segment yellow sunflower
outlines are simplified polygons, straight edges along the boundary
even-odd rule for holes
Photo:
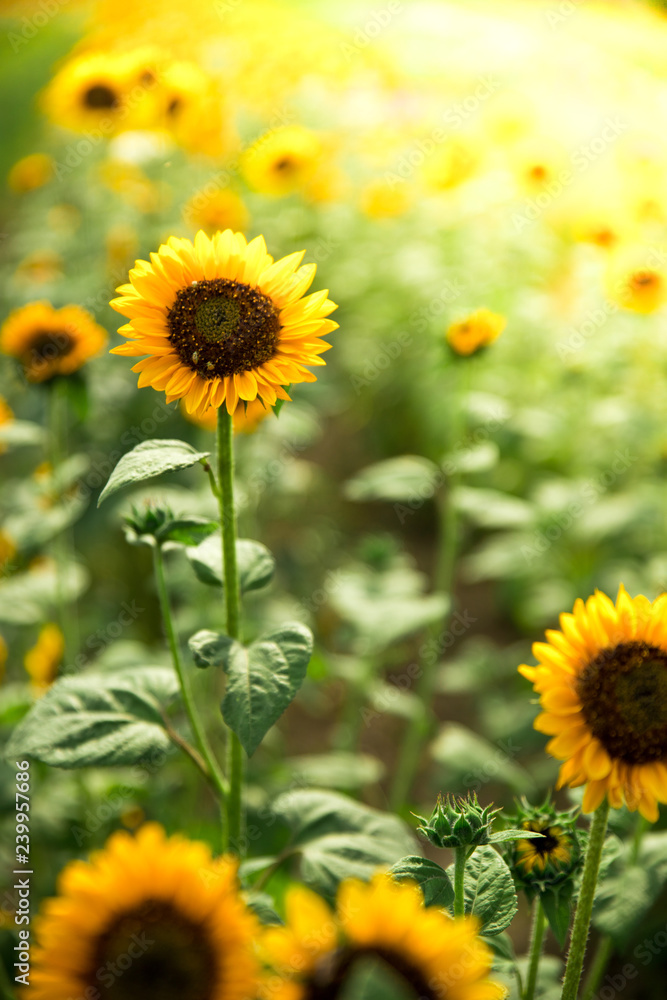
[[[106,331],[98,325],[87,311],[75,305],[69,305],[57,310],[47,301],[37,301],[12,312],[0,330],[0,351],[21,360],[28,381],[43,382],[57,376],[70,375],[79,369],[102,349],[107,339]]]
[[[53,176],[54,162],[51,156],[41,153],[34,153],[22,158],[14,164],[8,175],[8,185],[13,192],[20,193],[25,193],[39,188],[46,184]]]
[[[313,132],[299,125],[292,125],[276,129],[263,136],[243,153],[241,160],[241,170],[249,186],[260,192],[275,196],[283,196],[299,190],[303,191],[313,179],[324,158],[324,150],[320,138]]]
[[[144,109],[146,96],[154,85],[154,77],[151,70],[146,68],[145,51],[136,53],[120,54],[101,52],[86,53],[68,60],[52,80],[43,95],[43,107],[49,117],[57,124],[81,133],[97,127],[106,135],[145,124],[142,113]]]
[[[621,307],[638,313],[647,314],[654,312],[667,302],[667,270],[657,255],[642,248],[629,247],[618,253],[610,262],[605,278],[607,293],[610,299]]]
[[[246,230],[249,220],[249,213],[242,199],[233,191],[225,188],[221,189],[214,189],[209,192],[205,188],[194,194],[184,207],[183,212],[183,218],[186,223],[197,229],[202,228],[209,236],[219,230],[230,229],[237,231]]]
[[[55,681],[62,663],[65,647],[63,634],[58,626],[53,623],[47,623],[41,628],[36,645],[27,652],[24,658],[24,666],[31,679],[31,684],[33,691],[37,696],[41,696]]]
[[[332,914],[324,902],[308,890],[300,887],[289,890],[286,897],[286,926],[266,929],[261,940],[261,950],[278,978],[267,976],[260,996],[277,1000],[306,1000],[318,996],[332,998],[345,995],[346,985],[361,965],[372,961],[420,1000],[499,1000],[507,994],[504,987],[488,978],[492,959],[491,952],[478,936],[478,921],[469,917],[453,919],[436,908],[425,908],[421,892],[417,886],[407,883],[398,884],[386,875],[378,875],[368,884],[352,879],[344,881],[339,888],[336,915]]]
[[[210,239],[201,230],[193,242],[172,237],[151,258],[151,263],[139,260],[130,274],[130,283],[117,289],[122,295],[110,304],[131,321],[119,329],[130,341],[113,349],[112,353],[136,357],[148,354],[132,370],[140,373],[139,387],[149,385],[167,393],[167,402],[182,398],[189,413],[202,416],[211,406],[218,408],[224,404],[232,415],[241,399],[250,402],[258,398],[271,407],[277,398],[290,399],[284,387],[294,383],[317,380],[306,366],[325,364],[320,355],[331,346],[319,338],[338,326],[326,317],[336,308],[325,290],[303,297],[315,276],[316,264],[299,267],[303,252],[293,254],[274,263],[261,236],[248,244],[243,236],[228,229]]]
[[[14,413],[4,397],[0,396],[0,427],[12,422],[14,418]],[[0,454],[4,453],[7,449],[7,445],[0,439]],[[2,547],[0,543],[0,566],[2,563]]]
[[[531,820],[522,822],[521,829],[542,833],[542,838],[519,840],[515,843],[516,863],[526,873],[536,872],[541,874],[548,866],[556,870],[570,864],[572,853],[572,846],[571,837],[560,825]]]
[[[600,591],[586,601],[577,600],[572,614],[560,615],[561,630],[548,630],[546,643],[533,644],[533,654],[539,661],[538,666],[520,666],[519,671],[534,684],[544,711],[535,719],[535,729],[552,736],[546,750],[562,762],[558,787],[586,785],[583,801],[584,812],[594,811],[607,796],[611,807],[620,808],[624,803],[653,823],[658,817],[658,802],[667,802],[667,593],[652,602],[642,595],[631,598],[621,584],[615,604]]]
[[[474,312],[465,318],[450,325],[446,333],[446,339],[451,348],[459,355],[468,356],[480,349],[489,345],[495,341],[503,331],[506,325],[506,319],[502,315],[494,313],[485,307]]]
[[[46,901],[36,922],[37,943],[30,983],[32,1000],[62,1000],[103,995],[108,1000],[143,1000],[150,996],[166,1000],[249,1000],[254,994],[256,965],[251,948],[258,925],[239,896],[235,863],[229,858],[213,859],[208,845],[178,836],[167,838],[159,824],[146,824],[133,836],[124,831],[113,834],[104,849],[93,854],[89,861],[73,861],[60,874],[57,898]]]

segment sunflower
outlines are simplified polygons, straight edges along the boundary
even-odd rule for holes
[[[282,978],[282,984],[267,976],[263,996],[283,1000],[334,999],[345,994],[346,985],[362,965],[372,963],[421,1000],[498,1000],[507,994],[503,987],[487,978],[491,967],[491,953],[478,936],[478,921],[469,917],[453,919],[436,908],[425,908],[421,891],[414,884],[394,882],[388,875],[378,875],[368,884],[352,879],[344,881],[339,888],[336,915],[332,914],[324,902],[302,886],[290,889],[286,897],[286,926],[266,929],[260,942],[264,956]]]
[[[115,54],[104,52],[92,52],[68,60],[52,80],[43,95],[43,107],[47,114],[55,123],[80,133],[97,127],[109,136],[122,128],[128,129],[143,123],[141,113],[146,94],[155,82],[145,67],[144,53]]]
[[[557,869],[569,865],[572,853],[571,844],[571,839],[561,826],[533,821],[523,821],[521,829],[542,833],[543,837],[516,841],[516,864],[527,874],[532,872],[543,873],[547,867]]]
[[[392,181],[382,177],[378,177],[369,182],[362,190],[360,198],[360,205],[362,212],[370,218],[374,219],[399,217],[409,210],[413,201],[413,191],[407,183],[392,183]]]
[[[250,402],[258,398],[271,407],[278,399],[290,399],[284,387],[294,383],[317,380],[306,366],[325,364],[319,355],[331,346],[319,338],[338,326],[326,318],[336,307],[325,290],[303,297],[315,276],[316,264],[299,267],[303,252],[293,254],[274,263],[261,236],[248,244],[243,236],[228,229],[210,239],[201,230],[193,242],[172,237],[151,258],[151,264],[139,260],[130,274],[130,283],[117,289],[122,295],[110,305],[131,320],[118,331],[131,339],[111,352],[128,356],[149,355],[132,368],[140,374],[138,385],[167,391],[167,403],[183,397],[187,411],[199,416],[224,404],[232,415],[241,399]]]
[[[249,403],[239,402],[233,414],[233,429],[235,433],[252,434],[258,429],[259,425],[272,411],[270,407],[265,407],[260,398]],[[185,418],[203,429],[215,433],[217,426],[217,410],[212,407],[201,416],[197,416],[188,413],[183,401],[181,400],[180,409]]]
[[[293,125],[279,128],[269,132],[244,152],[241,158],[241,170],[249,186],[260,192],[275,196],[283,196],[306,188],[313,179],[324,158],[324,152],[321,140],[315,133],[301,126]]]
[[[102,851],[94,853],[88,862],[72,861],[59,876],[59,897],[46,901],[36,924],[37,943],[30,985],[33,1000],[67,1000],[72,997],[99,996],[103,986],[106,1000],[145,1000],[149,995],[164,1000],[248,1000],[254,993],[256,965],[251,949],[257,922],[239,897],[235,863],[229,858],[213,859],[208,845],[178,836],[167,838],[159,824],[145,824],[134,837],[125,831],[113,834]]]
[[[446,333],[446,340],[450,347],[459,355],[468,356],[491,344],[500,336],[506,325],[506,319],[499,314],[494,313],[485,307],[474,312],[465,318],[450,325]]]
[[[63,634],[58,626],[53,623],[47,623],[41,628],[36,645],[27,652],[24,658],[24,666],[31,679],[31,685],[34,692],[37,696],[41,696],[54,682],[58,674],[58,670],[62,663],[65,647]]]
[[[625,249],[614,257],[607,270],[606,279],[607,294],[613,302],[625,309],[644,314],[652,313],[667,302],[667,273],[664,266],[653,252],[649,253],[636,246]]]
[[[159,85],[155,92],[156,112],[155,124],[167,129],[179,144],[192,151],[219,158],[229,152],[232,141],[231,127],[224,100],[217,82],[193,62],[171,62],[163,68],[160,74]]]
[[[34,153],[22,158],[14,164],[8,175],[8,185],[11,190],[17,193],[25,193],[39,188],[46,184],[53,176],[54,168],[54,162],[51,156],[41,153]]]
[[[11,424],[14,419],[14,413],[4,397],[0,396],[0,427],[7,424]],[[7,445],[0,438],[0,454],[4,453],[7,449]],[[0,565],[2,562],[1,545],[0,547]]]
[[[8,318],[0,330],[0,351],[19,359],[23,365],[27,380],[34,382],[44,382],[56,376],[70,375],[75,372],[100,351],[106,342],[107,336],[105,330],[95,322],[89,313],[76,305],[69,305],[57,310],[45,300],[29,304],[14,311]]]
[[[519,671],[534,684],[544,711],[535,719],[534,728],[553,737],[547,745],[548,752],[563,762],[558,787],[586,785],[583,800],[584,812],[594,811],[607,796],[613,809],[625,804],[653,823],[658,817],[658,802],[667,802],[667,593],[652,602],[642,595],[631,598],[621,584],[615,604],[600,591],[586,601],[577,600],[572,613],[560,616],[561,631],[546,631],[547,642],[532,645],[538,666],[520,666]]]
[[[236,230],[246,230],[250,217],[243,201],[235,192],[228,189],[215,189],[209,192],[204,188],[192,196],[183,209],[183,218],[186,223],[197,229],[202,228],[209,236],[219,230],[229,229]]]

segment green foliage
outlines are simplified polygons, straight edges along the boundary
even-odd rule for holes
[[[281,794],[273,804],[273,812],[289,826],[292,837],[282,856],[297,858],[299,878],[324,896],[333,897],[341,880],[351,877],[367,880],[380,868],[388,868],[414,848],[413,838],[405,824],[395,816],[378,811],[341,795],[317,789],[298,789]]]
[[[464,884],[465,904],[465,912],[473,914],[479,918],[484,935],[491,937],[505,930],[511,922],[518,908],[515,888],[509,869],[498,853],[490,846],[483,846],[476,849],[466,863]],[[454,864],[446,870],[452,884],[454,877]]]
[[[186,442],[169,439],[143,441],[122,457],[116,466],[98,500],[98,507],[108,498],[126,486],[170,472],[188,468],[207,459],[210,453],[198,451]]]
[[[73,601],[85,591],[89,578],[87,570],[78,563],[69,562],[57,573],[55,567],[48,563],[37,566],[25,572],[0,580],[0,621],[21,625],[29,625],[47,620],[53,616],[53,611],[57,604],[57,596],[59,591],[67,601]]]
[[[177,694],[178,684],[175,674],[169,668],[143,667],[109,674],[89,673],[58,680],[42,697],[14,731],[5,751],[5,758],[13,760],[23,755],[57,767],[72,768],[91,766],[113,766],[136,763],[148,753],[167,750],[170,741],[165,728],[164,709]]]
[[[656,901],[667,884],[667,831],[661,831],[645,835],[636,862],[630,862],[631,847],[625,845],[616,860],[612,862],[606,875],[599,884],[596,894],[593,915],[593,923],[602,933],[609,934],[619,949],[623,946]]]
[[[261,588],[270,582],[275,570],[275,561],[269,550],[261,543],[247,539],[236,539],[237,566],[241,593]],[[211,586],[223,586],[222,547],[220,532],[216,531],[199,544],[190,546],[186,552],[188,559],[200,581]]]
[[[400,502],[414,501],[418,503],[433,497],[442,480],[442,475],[437,465],[418,455],[405,455],[370,465],[348,481],[345,487],[345,496],[354,502],[380,500]]]
[[[453,906],[454,898],[454,890],[453,883],[445,870],[435,862],[419,856],[407,856],[390,869],[391,875],[398,881],[406,880],[412,882],[416,882],[421,888],[426,906],[435,906],[441,909],[448,909]]]

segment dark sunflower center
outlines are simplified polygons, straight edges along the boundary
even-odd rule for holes
[[[203,927],[192,922],[167,902],[147,899],[141,906],[120,916],[99,938],[86,983],[99,992],[103,986],[105,1000],[144,1000],[148,997],[161,1000],[211,1000],[219,994],[218,963]]]
[[[278,311],[271,299],[247,285],[228,279],[215,279],[201,281],[179,291],[168,316],[169,338],[183,363],[206,380],[247,372],[271,359],[274,355],[280,329]]]
[[[541,856],[549,855],[562,844],[559,835],[559,829],[548,826],[541,826],[533,822],[523,824],[525,829],[543,834],[541,838],[534,838],[529,841],[531,847],[535,853]]]
[[[576,684],[584,717],[594,736],[600,741],[611,757],[632,764],[641,764],[663,759],[667,754],[667,651],[641,642],[627,642],[603,651],[584,668]]]
[[[26,363],[36,364],[51,362],[67,356],[73,349],[75,345],[74,339],[66,331],[50,330],[40,330],[35,332],[31,340],[25,356]]]
[[[182,106],[182,102],[180,98],[176,97],[171,100],[168,105],[167,110],[168,114],[172,115],[176,115],[180,110]]]
[[[294,162],[289,156],[284,156],[275,162],[274,169],[279,172],[288,172],[292,170],[295,166]]]
[[[109,87],[103,84],[97,84],[88,88],[84,94],[84,103],[88,108],[95,109],[114,109],[119,103],[118,97],[114,91]]]
[[[631,282],[634,287],[640,289],[650,287],[658,282],[658,276],[652,272],[644,271],[640,271],[633,275]]]
[[[374,978],[386,979],[393,998],[398,990],[403,1000],[439,1000],[446,995],[446,982],[438,982],[437,991],[424,972],[391,949],[377,948],[354,949],[346,948],[325,959],[314,971],[304,989],[303,1000],[349,1000],[363,992],[359,985],[370,975]],[[391,989],[390,982],[398,989]]]

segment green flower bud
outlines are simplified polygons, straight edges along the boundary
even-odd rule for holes
[[[518,839],[505,846],[505,858],[513,874],[517,888],[522,889],[529,898],[571,881],[581,866],[583,859],[579,834],[576,828],[577,808],[564,812],[558,812],[548,798],[541,806],[532,806],[523,798],[517,804],[516,814],[505,818],[514,826],[520,829],[542,833],[543,837],[532,839]]]
[[[494,810],[490,805],[483,808],[479,805],[476,794],[467,797],[439,796],[434,811],[428,820],[423,819],[419,831],[428,838],[433,845],[440,848],[475,847],[490,843],[493,821],[500,810]]]

